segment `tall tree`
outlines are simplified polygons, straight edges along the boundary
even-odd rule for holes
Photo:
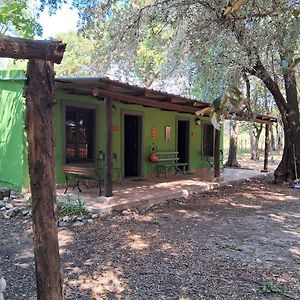
[[[74,32],[67,33],[62,33],[55,36],[55,39],[59,40],[63,40],[67,45],[65,54],[62,63],[56,66],[55,71],[57,76],[82,76],[93,75],[93,69],[92,71],[93,61],[93,55],[95,47],[94,43],[91,39],[85,38],[82,34]]]
[[[256,76],[266,87],[272,95],[281,114],[285,135],[285,144],[282,159],[275,173],[275,180],[279,182],[295,178],[294,157],[293,149],[295,149],[296,162],[299,174],[300,168],[300,132],[299,109],[296,78],[297,66],[300,60],[296,53],[298,45],[300,29],[300,2],[287,0],[265,0],[247,1],[241,0],[229,1],[211,0],[195,1],[171,0],[126,1],[126,6],[122,0],[88,2],[84,0],[75,0],[73,4],[80,8],[82,30],[97,33],[99,25],[103,20],[113,19],[115,23],[107,34],[119,42],[111,50],[129,49],[132,55],[128,55],[127,59],[135,53],[138,45],[145,37],[145,28],[154,22],[159,22],[164,25],[164,30],[173,30],[173,37],[168,46],[169,54],[172,60],[166,60],[183,69],[191,59],[201,74],[208,55],[214,52],[216,59],[210,61],[209,67],[210,71],[206,76],[219,76],[225,82],[239,74],[240,79],[244,71],[250,76]],[[279,84],[280,81],[284,82],[283,90]]]

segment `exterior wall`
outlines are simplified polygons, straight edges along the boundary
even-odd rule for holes
[[[11,78],[13,74],[16,79],[6,79],[0,81],[0,186],[6,186],[14,188],[21,188],[23,184],[24,149],[24,145],[26,138],[24,128],[24,110],[25,106],[24,99],[22,96],[23,88],[22,90],[23,80],[19,80],[22,76],[24,79],[24,73],[19,72],[12,74],[8,72],[1,72],[0,75],[3,78]]]
[[[149,161],[151,150],[153,144],[152,135],[152,128],[156,128],[157,134],[155,144],[157,151],[176,151],[177,125],[177,120],[186,120],[190,121],[190,132],[189,163],[189,170],[193,171],[202,168],[208,167],[208,163],[201,158],[202,148],[202,135],[203,131],[202,125],[195,125],[195,115],[159,110],[161,109],[143,107],[138,105],[125,104],[114,100],[113,127],[114,125],[113,140],[113,148],[118,158],[116,167],[122,168],[122,113],[131,113],[143,116],[143,140],[142,157],[143,165],[142,173],[145,177],[155,172],[154,167]],[[96,146],[99,151],[105,151],[105,128],[104,101],[98,101],[93,97],[73,95],[67,94],[62,91],[58,91],[57,96],[58,106],[57,104],[55,113],[56,135],[56,175],[58,183],[64,183],[64,176],[60,166],[64,164],[63,157],[64,146],[63,145],[64,126],[63,121],[63,108],[65,104],[76,106],[76,105],[97,108],[98,112],[97,135]],[[171,137],[168,142],[165,138],[165,126],[171,127]],[[208,118],[203,118],[203,122],[210,122]],[[221,140],[221,149],[222,147],[222,138]]]
[[[138,114],[143,116],[142,175],[147,176],[155,173],[154,166],[148,161],[153,143],[152,136],[152,128],[156,128],[157,134],[155,144],[157,151],[176,151],[177,125],[177,120],[187,120],[190,122],[189,139],[189,170],[194,171],[198,169],[208,167],[208,163],[201,158],[202,148],[202,136],[203,130],[202,125],[195,125],[195,115],[159,110],[161,109],[143,107],[138,105],[131,105],[115,101],[114,103],[113,123],[114,127],[113,144],[114,150],[118,158],[116,167],[122,168],[122,116],[125,112],[128,113]],[[0,185],[10,185],[19,188],[29,186],[26,136],[24,129],[24,119],[25,101],[22,95],[24,80],[20,80],[21,74],[19,74],[18,80],[0,80]],[[64,163],[64,144],[65,128],[64,117],[66,105],[88,107],[95,108],[97,113],[95,150],[95,158],[100,150],[105,151],[105,128],[104,101],[98,101],[94,97],[73,95],[67,94],[62,91],[57,91],[56,96],[57,100],[57,104],[55,108],[55,136],[56,152],[55,156],[56,164],[56,181],[60,184],[66,182],[61,167]],[[171,138],[167,141],[165,137],[165,126],[171,127]],[[0,72],[0,78],[11,77],[11,74],[5,74]],[[203,118],[203,122],[210,121],[207,119]]]

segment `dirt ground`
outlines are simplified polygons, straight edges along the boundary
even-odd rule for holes
[[[188,199],[173,200],[144,212],[120,214],[98,219],[92,224],[76,228],[59,229],[61,255],[64,277],[64,292],[67,299],[134,299],[139,300],[176,299],[180,300],[221,299],[300,299],[300,190],[293,189],[288,186],[275,186],[268,180],[262,181],[246,181],[238,186],[226,187],[196,195]],[[11,220],[5,220],[0,213],[0,265],[8,285],[4,299],[35,299],[34,263],[32,245],[31,220],[18,216]]]

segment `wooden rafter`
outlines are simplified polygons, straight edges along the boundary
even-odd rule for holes
[[[93,91],[93,95],[97,97],[110,97],[115,100],[121,101],[127,103],[137,104],[150,107],[154,107],[166,110],[175,111],[177,111],[189,113],[193,113],[193,114],[198,110],[196,107],[190,106],[186,106],[175,104],[168,102],[164,102],[150,99],[143,97],[135,97],[127,95],[125,95],[121,93],[112,92],[105,90],[95,88]]]

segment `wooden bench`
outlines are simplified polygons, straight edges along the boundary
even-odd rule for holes
[[[180,163],[179,161],[178,152],[156,152],[156,153],[158,160],[156,164],[157,170],[157,175],[159,178],[160,170],[160,169],[164,169],[165,175],[167,178],[168,171],[169,169],[173,169],[174,168],[176,175],[178,171],[179,171],[185,174],[186,168],[188,165],[188,163]]]
[[[65,175],[67,185],[64,193],[66,193],[69,187],[72,186],[73,191],[77,186],[79,192],[82,192],[79,185],[81,181],[81,183],[88,187],[88,182],[89,182],[93,181],[97,183],[99,188],[99,196],[101,196],[101,194],[102,190],[101,190],[103,179],[101,175],[100,169],[95,167],[89,167],[69,165],[64,165],[63,164],[62,169]],[[75,181],[75,183],[71,184],[70,185],[70,181]]]

